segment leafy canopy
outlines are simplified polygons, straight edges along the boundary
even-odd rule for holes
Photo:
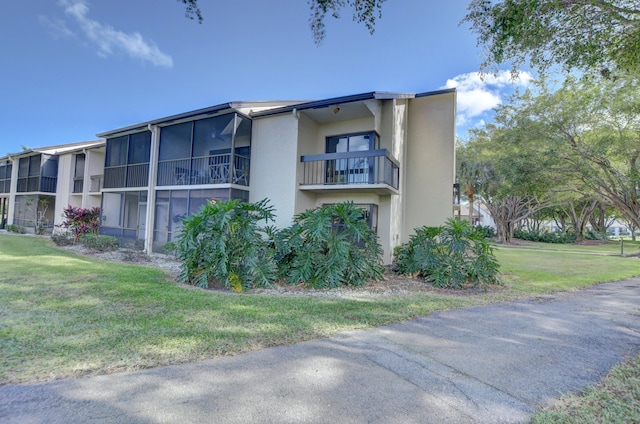
[[[566,71],[574,69],[585,70],[597,70],[607,75],[612,69],[637,75],[640,71],[640,5],[637,0],[507,0],[501,1],[473,0],[468,7],[468,13],[461,23],[471,23],[471,30],[478,36],[478,45],[484,47],[481,68],[497,67],[501,63],[511,62],[514,71],[527,62],[543,73],[558,64]]]
[[[342,11],[346,9],[351,11],[353,20],[360,24],[364,24],[367,29],[373,34],[375,27],[376,20],[381,18],[381,8],[385,0],[308,0],[308,4],[310,8],[309,24],[316,44],[321,44],[325,37],[326,33],[325,18],[329,15],[336,19],[340,17]],[[185,14],[187,18],[199,21],[197,22],[202,23],[204,19],[197,0],[176,0],[185,6]]]

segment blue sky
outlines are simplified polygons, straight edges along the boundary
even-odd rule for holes
[[[458,86],[458,131],[461,135],[469,128],[490,119],[491,111],[514,86],[504,73],[481,81],[476,74],[480,58],[474,35],[459,23],[464,16],[468,0],[387,0],[374,34],[370,35],[364,26],[353,23],[347,10],[339,20],[327,19],[327,37],[321,46],[315,46],[308,24],[309,8],[305,0],[268,0],[220,1],[200,0],[204,21],[201,25],[185,18],[183,6],[175,0],[22,0],[7,2],[0,17],[0,51],[4,65],[0,69],[0,155],[20,151],[22,145],[30,148],[97,139],[94,134],[153,119],[236,100],[314,100],[373,91],[421,92]],[[527,85],[528,74],[524,74],[519,86]]]

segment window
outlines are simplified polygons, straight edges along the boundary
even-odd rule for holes
[[[375,159],[370,156],[360,156],[356,153],[378,149],[379,143],[379,138],[375,132],[351,134],[327,137],[326,144],[326,153],[342,153],[344,157],[327,160],[326,167],[326,184],[348,184],[369,183],[373,181],[374,177],[374,169]]]
[[[156,191],[155,221],[153,251],[161,251],[164,244],[169,241],[175,241],[182,228],[182,218],[195,213],[199,212],[200,208],[212,199],[220,200],[239,199],[247,201],[248,197],[248,191],[224,188],[219,189],[169,190],[160,190]]]
[[[80,178],[84,177],[85,159],[85,154],[77,154],[75,157],[75,164],[74,177],[76,178]]]
[[[172,125],[161,129],[159,157],[160,161],[179,159],[187,159],[191,157],[191,146],[192,122],[188,122],[182,124]]]
[[[373,150],[377,149],[379,145],[379,138],[375,132],[352,134],[327,137],[326,146],[326,153],[332,153],[351,152]]]
[[[362,219],[366,221],[370,229],[377,233],[378,213],[378,205],[374,204],[355,204],[355,206],[362,209]],[[333,219],[332,224],[335,227],[339,228],[343,225],[340,219],[336,218]],[[328,203],[324,205],[329,205]]]
[[[100,234],[115,236],[122,240],[127,240],[144,239],[146,222],[147,193],[143,191],[132,191],[130,192],[111,192],[103,193],[101,213],[101,219]]]
[[[137,187],[145,187],[148,183],[151,137],[151,131],[145,131],[125,136],[107,139],[106,150],[104,180],[104,188]]]
[[[10,187],[12,172],[12,166],[11,162],[6,162],[4,163],[0,163],[0,193],[10,193]]]
[[[216,184],[230,184],[248,185],[250,161],[251,120],[236,113],[223,115],[162,127],[160,135],[159,157],[157,186]]]
[[[105,166],[108,167],[126,165],[127,147],[128,140],[128,136],[125,136],[107,140],[106,149],[106,159]]]
[[[147,131],[130,135],[129,143],[128,164],[137,164],[148,163],[150,159],[151,132]]]

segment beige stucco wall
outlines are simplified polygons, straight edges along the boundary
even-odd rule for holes
[[[93,193],[90,192],[91,182],[91,177],[105,174],[104,173],[105,153],[105,148],[93,149],[87,151],[87,156],[85,170],[85,178],[84,182],[85,186],[85,191],[83,199],[83,207],[86,208],[101,207],[101,197],[99,192]]]
[[[60,225],[63,221],[63,210],[69,205],[77,207],[81,206],[82,196],[72,195],[73,185],[74,162],[75,156],[74,154],[63,154],[58,157],[58,175],[55,198],[54,215],[54,225]]]
[[[312,192],[299,190],[299,184],[304,178],[304,166],[300,159],[301,156],[322,153],[318,149],[318,127],[317,123],[301,113],[298,120],[298,139],[296,159],[297,174],[296,181],[296,195],[295,214],[301,213],[316,206],[316,195]]]
[[[400,241],[406,242],[417,226],[440,226],[451,216],[452,206],[452,191],[455,169],[455,130],[456,96],[454,92],[413,99],[409,101],[406,151],[403,166],[403,188],[404,230]]]
[[[254,119],[252,127],[251,166],[250,172],[251,178],[250,202],[256,202],[266,198],[270,199],[270,204],[275,207],[276,219],[275,225],[279,227],[288,227],[291,223],[291,219],[295,213],[297,184],[297,166],[299,159],[297,150],[298,120],[292,113],[258,119]]]
[[[326,137],[337,135],[354,133],[374,130],[375,123],[373,117],[369,118],[363,118],[355,120],[339,121],[323,124],[318,128],[317,149],[317,153],[325,153],[326,147]]]

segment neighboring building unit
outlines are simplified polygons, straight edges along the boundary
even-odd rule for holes
[[[100,206],[101,197],[99,188],[90,193],[91,182],[85,180],[85,176],[95,175],[96,171],[88,170],[89,163],[101,173],[104,161],[104,141],[92,141],[25,150],[0,158],[0,228],[4,228],[9,224],[21,226],[30,232],[51,232],[55,225],[59,225],[63,222],[62,211],[67,205],[80,206]]]

